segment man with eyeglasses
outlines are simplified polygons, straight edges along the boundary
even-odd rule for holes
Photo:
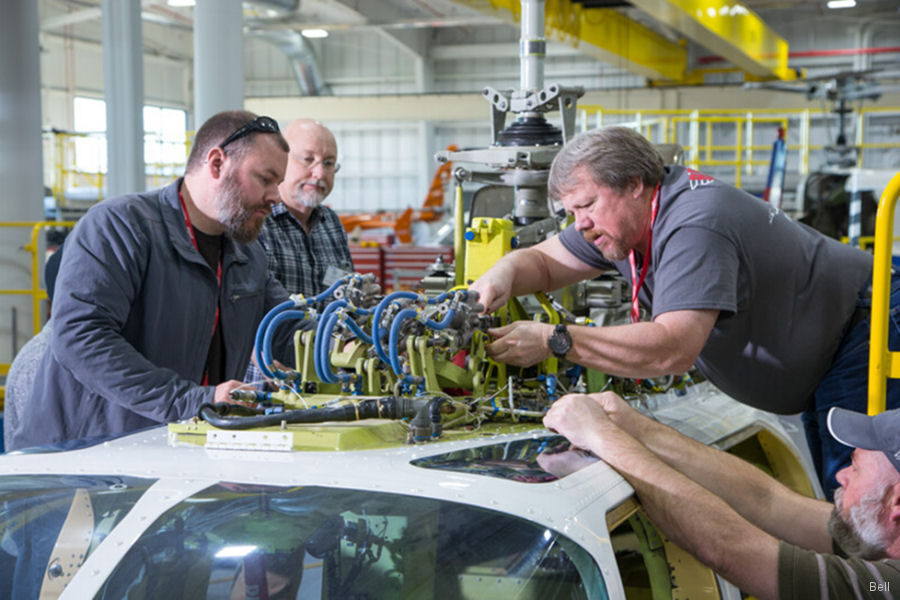
[[[288,147],[274,120],[241,110],[215,114],[197,131],[184,176],[162,189],[107,200],[91,208],[70,234],[56,283],[50,348],[45,352],[31,397],[20,415],[21,427],[10,443],[11,449],[117,434],[194,416],[203,403],[229,401],[229,393],[239,386],[248,362],[256,326],[268,310],[289,298],[283,286],[267,273],[265,253],[255,241],[266,217],[279,200],[278,187],[284,177]],[[285,327],[274,344],[280,360],[290,360],[292,332]]]
[[[346,233],[337,214],[330,208],[322,204],[333,188],[335,175],[339,170],[336,141],[331,131],[321,123],[306,118],[291,122],[285,128],[283,134],[290,148],[284,181],[279,185],[281,203],[275,206],[263,226],[259,239],[266,251],[269,269],[290,293],[312,296],[323,292],[334,279],[327,276],[329,268],[351,273],[354,269]],[[255,364],[250,364],[245,379],[249,382],[262,383],[262,375]]]

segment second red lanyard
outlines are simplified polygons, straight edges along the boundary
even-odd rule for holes
[[[659,206],[660,182],[655,187],[651,203],[651,213],[647,241],[647,245],[639,278],[636,269],[636,262],[634,248],[630,251],[629,256],[632,278],[632,295],[631,318],[632,323],[637,323],[640,319],[640,307],[638,298],[639,292],[642,287],[649,269],[650,259],[652,247],[652,239],[653,227]]]
[[[194,232],[189,214],[181,191],[179,188],[179,198],[184,217],[187,230],[191,241],[194,247],[199,252],[199,246]],[[222,273],[222,260],[220,255],[218,261],[216,273],[218,290],[215,315],[211,335],[214,338],[220,316],[220,312],[218,299],[221,291]],[[208,372],[205,370],[202,382],[203,386],[208,383]]]

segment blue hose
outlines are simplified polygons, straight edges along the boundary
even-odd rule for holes
[[[337,280],[327,289],[318,295],[305,301],[306,304],[316,303],[321,302],[328,298],[339,286],[347,282],[353,275],[347,275]]]
[[[341,316],[334,313],[341,308],[349,307],[353,314],[367,315],[372,313],[369,310],[353,306],[344,298],[330,303],[323,312],[318,323],[314,345],[314,363],[317,375],[322,382],[335,383],[339,380],[349,381],[352,377],[343,375],[339,376],[331,370],[329,356],[330,342],[334,327]],[[371,344],[372,340],[358,324],[349,317],[345,317],[343,320],[351,330],[355,334],[365,343]]]
[[[372,344],[372,338],[362,329],[360,325],[355,322],[352,318],[346,317],[344,321],[348,328],[360,339],[367,344]]]
[[[382,299],[377,306],[374,311],[371,329],[372,333],[371,337],[373,346],[378,357],[386,364],[390,364],[390,360],[387,354],[382,347],[381,342],[382,333],[379,325],[382,313],[389,304],[396,299],[402,298],[413,299],[417,299],[418,295],[412,292],[403,291],[399,291],[390,294]]]
[[[285,310],[291,309],[295,307],[295,302],[292,300],[288,300],[272,308],[263,318],[258,327],[254,341],[254,354],[259,368],[263,375],[271,379],[275,375],[271,372],[263,361],[262,350],[263,339],[269,324],[276,315]]]
[[[341,299],[329,303],[320,316],[317,326],[314,342],[314,363],[317,377],[324,382],[331,382],[324,374],[324,361],[328,361],[328,351],[330,339],[325,337],[324,332],[328,321],[332,313],[348,304],[347,300]],[[324,351],[321,349],[324,345]]]
[[[449,326],[455,314],[455,310],[451,309],[440,322],[432,321],[434,320],[429,319],[425,321],[425,325],[432,329],[437,330],[443,330]]]
[[[407,308],[400,311],[393,320],[389,335],[389,345],[390,355],[389,362],[396,375],[400,376],[403,374],[399,359],[398,345],[399,341],[399,331],[403,321],[407,318],[416,316],[418,311],[412,308]]]
[[[262,365],[265,365],[265,370],[271,371],[269,377],[276,377],[283,380],[286,376],[285,373],[277,369],[273,371],[269,370],[268,365],[274,362],[271,349],[272,340],[279,325],[283,322],[290,319],[302,320],[307,315],[306,311],[298,310],[285,310],[274,316],[267,327],[263,338],[262,347],[262,352],[264,363],[261,363],[260,370],[264,372]]]
[[[317,375],[320,370],[321,372],[320,378],[327,383],[338,383],[338,378],[330,366],[329,347],[332,333],[337,322],[340,318],[340,314],[336,314],[336,311],[332,311],[329,315],[323,329],[323,343],[317,345],[316,363],[317,367]]]

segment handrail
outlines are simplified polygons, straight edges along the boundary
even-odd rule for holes
[[[29,241],[23,248],[31,254],[31,289],[0,290],[0,294],[11,295],[32,295],[32,306],[34,333],[38,333],[41,329],[40,308],[40,301],[47,298],[46,291],[40,287],[39,276],[38,251],[38,236],[41,230],[47,227],[74,227],[75,221],[42,221],[38,222],[26,221],[12,221],[8,222],[0,222],[0,227],[31,227],[32,229]]]
[[[694,168],[715,167],[732,167],[734,172],[734,184],[740,188],[742,175],[751,175],[755,168],[768,165],[771,147],[777,127],[796,132],[793,136],[798,142],[787,144],[787,150],[792,155],[788,162],[791,172],[806,176],[810,170],[810,159],[814,151],[823,151],[828,144],[812,144],[810,133],[813,119],[824,124],[834,118],[831,112],[779,108],[755,109],[605,109],[600,105],[579,104],[583,130],[610,124],[633,127],[655,143],[678,143],[684,148],[686,163]],[[882,141],[869,135],[871,116],[883,119],[884,115],[900,113],[900,107],[873,107],[858,109],[855,146],[858,150],[858,167],[865,167],[872,161],[872,151],[879,156],[886,150],[900,148],[900,143],[893,139]],[[720,131],[714,145],[713,130]],[[765,137],[765,143],[753,143]],[[756,154],[763,156],[757,161]]]
[[[890,300],[893,235],[895,209],[900,191],[900,171],[889,182],[880,199],[876,219],[872,292],[870,347],[869,360],[868,414],[872,416],[885,411],[887,378],[900,378],[900,352],[890,352],[888,345],[888,312],[890,308]]]

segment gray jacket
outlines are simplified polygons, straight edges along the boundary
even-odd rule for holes
[[[178,196],[180,180],[160,190],[107,200],[91,208],[68,237],[54,295],[50,349],[45,352],[29,403],[22,407],[19,430],[14,434],[10,449],[88,437],[120,433],[194,416],[202,403],[212,402],[215,388],[201,385],[214,321],[218,291],[216,275],[191,243]],[[267,273],[265,253],[259,244],[240,245],[226,236],[224,241],[220,323],[226,351],[225,378],[241,379],[246,371],[258,322],[271,308],[289,298],[282,285]],[[275,343],[277,357],[292,364],[290,327],[283,327]]]

